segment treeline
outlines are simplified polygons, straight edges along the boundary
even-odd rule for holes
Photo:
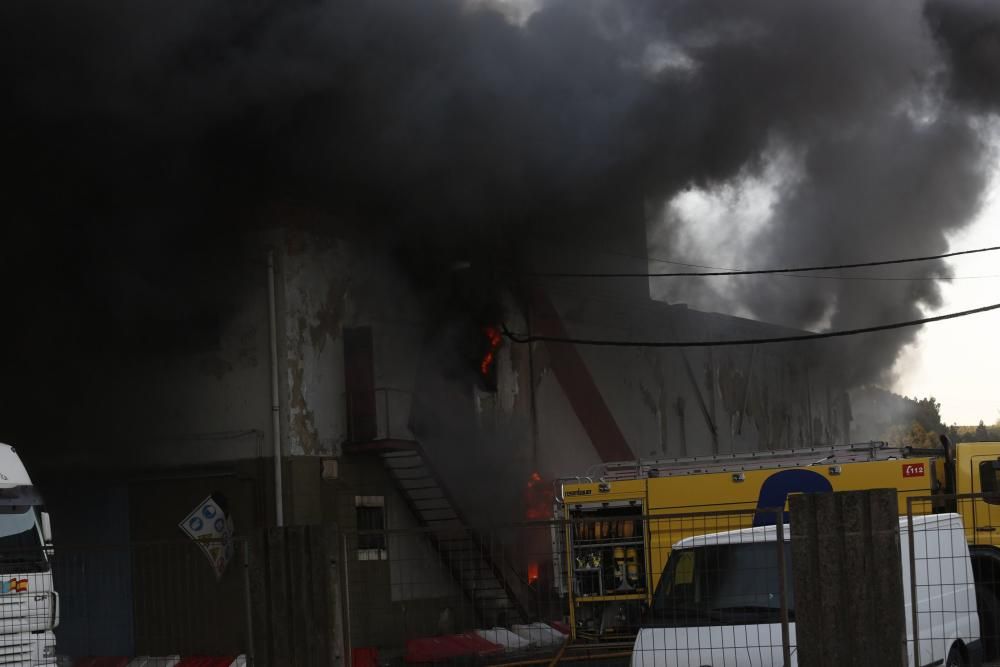
[[[941,419],[940,404],[934,397],[911,398],[897,394],[878,387],[862,387],[851,394],[855,425],[851,434],[855,441],[868,439],[883,440],[895,445],[911,445],[919,447],[939,447],[939,435],[944,434],[953,442],[1000,442],[1000,422],[989,426],[981,420],[977,426],[945,425]]]
[[[920,399],[903,396],[875,386],[869,386],[854,391],[851,395],[854,424],[851,437],[856,441],[865,440],[882,440],[894,445],[911,445],[917,447],[939,447],[939,434],[948,434],[948,427],[941,421],[940,404],[934,397]]]
[[[986,425],[982,419],[977,426],[963,426],[953,425],[949,426],[946,433],[952,442],[1000,442],[1000,423],[996,423],[992,425]]]

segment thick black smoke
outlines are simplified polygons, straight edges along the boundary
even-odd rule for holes
[[[956,99],[975,108],[996,111],[1000,106],[1000,13],[1000,5],[989,0],[931,0],[926,7],[926,16],[946,55],[951,75],[948,85],[950,92]]]
[[[408,257],[414,274],[425,275],[445,258],[516,262],[518,240],[527,233],[553,238],[606,237],[640,223],[630,218],[639,200],[667,201],[685,187],[714,185],[758,168],[775,145],[801,158],[802,171],[777,208],[774,224],[746,263],[892,255],[944,250],[944,232],[970,219],[984,185],[984,149],[969,116],[995,103],[995,14],[986,3],[936,2],[925,9],[911,0],[780,0],[551,0],[521,25],[487,2],[451,0],[274,0],[171,3],[160,0],[10,0],[0,5],[0,82],[6,94],[0,117],[6,174],[0,185],[5,217],[3,282],[8,318],[6,353],[27,372],[57,377],[69,359],[84,373],[88,354],[136,339],[142,349],[209,337],[224,309],[244,231],[277,222],[272,212],[286,206],[319,211],[349,233],[368,233]],[[859,313],[881,312],[894,319],[938,298],[933,286],[873,291],[845,285],[832,292],[812,289],[752,290],[736,295],[760,316],[805,326],[832,307],[836,326]],[[881,369],[901,340],[897,337],[877,358]]]
[[[822,264],[941,253],[948,250],[946,235],[966,224],[978,212],[992,166],[982,113],[995,110],[1000,88],[996,12],[991,4],[941,1],[924,8],[913,2],[845,3],[745,3],[737,10],[731,2],[703,3],[686,20],[699,27],[700,43],[689,50],[706,81],[713,81],[714,100],[729,112],[736,136],[766,134],[772,142],[770,152],[786,158],[777,178],[775,202],[765,222],[757,230],[736,236],[738,248],[725,233],[697,249],[703,261],[719,263],[718,249],[741,267]],[[920,318],[923,306],[940,306],[940,292],[935,282],[837,280],[795,277],[738,279],[718,288],[689,282],[658,287],[670,298],[730,310],[738,306],[765,320],[805,327],[848,328]],[[884,380],[902,345],[913,339],[914,329],[824,344],[822,361],[847,371],[849,383]],[[854,278],[893,275],[948,276],[943,262],[891,271],[845,273]],[[699,220],[679,220],[674,216],[667,219],[662,253],[671,255],[671,243],[689,235]],[[765,171],[766,165],[747,160],[745,169],[734,179],[735,186]]]

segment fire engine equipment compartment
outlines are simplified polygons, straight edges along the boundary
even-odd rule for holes
[[[593,636],[598,637],[634,629],[641,611],[640,601],[647,597],[647,567],[646,532],[643,525],[643,504],[641,500],[632,499],[570,504],[568,508],[572,544],[571,565],[571,584],[576,605],[574,620],[578,636]]]

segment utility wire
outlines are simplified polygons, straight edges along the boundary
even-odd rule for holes
[[[795,278],[817,280],[865,281],[878,282],[883,281],[896,282],[978,280],[1000,279],[1000,274],[963,276],[863,276],[819,275],[788,273],[773,274],[777,278]],[[576,242],[576,248],[595,254],[624,257],[654,263],[688,267],[723,272],[730,275],[741,270],[728,267],[688,263],[647,255],[641,255],[602,248],[581,242]],[[525,275],[537,277],[572,277],[576,275],[572,273],[560,274],[533,272]],[[700,272],[682,273],[679,277],[702,277]],[[661,274],[639,274],[639,277],[653,277]]]
[[[608,347],[674,348],[739,346],[806,341],[849,336],[912,327],[929,323],[959,318],[1000,309],[1000,303],[970,310],[908,321],[855,329],[812,333],[790,336],[763,338],[704,341],[630,341],[576,338],[513,333],[503,324],[502,328],[503,334],[512,341],[518,343],[546,342]]]
[[[871,281],[875,282],[888,281],[894,282],[905,281],[912,282],[949,280],[977,280],[996,279],[1000,278],[1000,274],[964,276],[857,276],[823,275],[786,273],[776,275],[780,277],[800,278],[818,280],[861,281]]]
[[[936,255],[846,264],[781,268],[737,270],[723,270],[655,273],[644,272],[616,273],[572,272],[533,272],[528,275],[538,277],[621,278],[650,278],[654,277],[721,276],[776,274],[790,274],[826,270],[848,269],[919,262],[1000,250],[1000,245]],[[717,267],[708,267],[665,260],[656,260],[669,263],[695,267],[715,269]]]

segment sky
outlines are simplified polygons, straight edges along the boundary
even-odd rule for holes
[[[996,422],[1000,416],[1000,310],[969,317],[925,325],[913,343],[905,348],[896,363],[897,380],[892,390],[905,395],[922,397],[933,396],[941,403],[942,418],[946,424],[973,425],[982,420],[988,424]],[[958,280],[942,283],[943,304],[939,309],[926,309],[927,316],[970,309],[1000,302],[1000,251],[948,259],[955,276],[998,276],[990,279]],[[987,201],[975,222],[950,238],[951,251],[1000,245],[1000,167],[998,167]]]

